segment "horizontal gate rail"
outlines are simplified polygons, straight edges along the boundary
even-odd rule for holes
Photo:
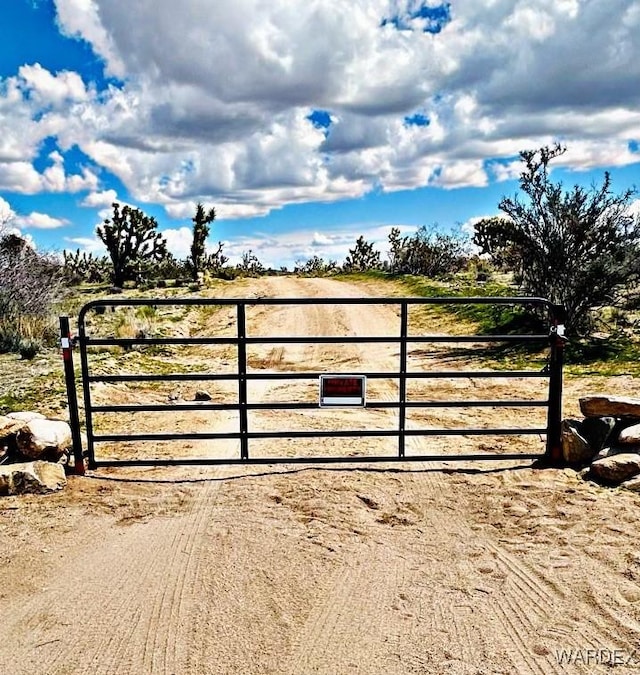
[[[297,306],[327,304],[354,305],[400,305],[404,303],[412,305],[459,305],[463,304],[486,305],[513,305],[546,307],[552,310],[560,307],[547,299],[539,297],[505,296],[442,296],[440,297],[357,297],[321,298],[271,298],[267,297],[231,298],[109,298],[94,300],[84,305],[79,314],[79,322],[83,321],[87,311],[99,307],[142,306],[197,306],[201,305],[218,306],[259,305]]]
[[[244,435],[250,439],[291,438],[345,438],[357,436],[362,437],[397,437],[399,433],[395,430],[360,430],[356,432],[352,430],[320,431],[291,431],[278,432],[214,433],[199,432],[189,433],[175,433],[123,434],[114,434],[94,435],[94,441],[104,442],[127,441],[157,441],[180,440],[210,440],[228,438],[233,439],[240,438]],[[477,435],[540,435],[546,433],[546,428],[495,428],[481,429],[466,428],[462,429],[405,429],[405,436],[444,436]]]
[[[412,455],[404,457],[376,456],[319,456],[282,458],[276,457],[227,458],[210,458],[204,461],[199,458],[182,458],[178,460],[158,459],[127,459],[111,460],[107,459],[95,461],[94,468],[102,467],[151,466],[197,466],[206,465],[229,466],[250,464],[255,465],[275,465],[290,464],[321,465],[359,463],[387,463],[400,461],[421,462],[464,461],[481,461],[489,459],[499,459],[491,455],[469,453],[452,456],[444,456],[440,454],[432,454]],[[501,461],[522,460],[535,460],[540,458],[540,453],[505,453],[498,456]]]
[[[237,380],[239,376],[229,373],[218,374],[204,373],[189,373],[187,374],[145,374],[135,375],[131,374],[91,376],[87,377],[87,382],[177,381]],[[408,373],[403,377],[410,379],[464,378],[469,379],[494,378],[549,378],[549,373],[538,371],[433,371],[426,373],[416,372]],[[318,379],[319,372],[289,372],[287,373],[247,373],[244,377],[248,380],[269,380]],[[398,373],[382,372],[350,372],[351,375],[364,375],[370,378],[385,379],[399,379]]]
[[[562,387],[563,308],[542,298],[504,297],[443,297],[439,298],[162,298],[152,299],[132,298],[95,300],[85,305],[79,313],[78,342],[80,347],[89,466],[253,463],[257,464],[415,461],[474,459],[531,459],[544,456],[556,460],[559,453]],[[310,401],[253,402],[248,400],[248,383],[253,381],[318,380],[325,372],[256,372],[249,369],[246,347],[253,345],[336,344],[399,344],[398,371],[349,371],[349,376],[363,376],[370,379],[395,380],[398,384],[398,400],[366,401],[366,409],[398,410],[396,429],[365,429],[249,431],[249,412],[268,410],[319,410],[319,403]],[[394,336],[375,335],[363,336],[264,336],[246,335],[246,307],[257,306],[322,305],[391,305],[399,307],[399,334]],[[141,306],[203,306],[236,307],[235,334],[221,337],[154,337],[116,338],[92,337],[87,334],[87,314],[94,310],[98,316],[108,307],[137,307]],[[514,305],[543,308],[549,313],[549,334],[465,335],[409,335],[408,308],[415,305],[463,305]],[[227,345],[235,347],[236,368],[230,371],[151,374],[143,373],[92,374],[89,365],[89,350],[94,347],[145,347],[154,345]],[[541,370],[410,370],[411,354],[409,346],[430,343],[549,344],[549,363]],[[90,386],[95,383],[196,382],[202,381],[238,382],[237,400],[229,403],[199,402],[93,405]],[[237,431],[218,433],[213,432],[109,434],[95,433],[92,415],[148,412],[171,413],[190,411],[229,411],[237,414]],[[549,381],[548,397],[542,400],[503,399],[483,400],[412,400],[407,395],[409,381],[468,379],[541,378]],[[381,456],[311,457],[249,457],[249,441],[279,438],[351,438],[394,437],[398,439],[398,454]],[[407,428],[407,411],[420,408],[542,408],[547,408],[547,425],[543,428],[524,427],[470,428]],[[419,436],[483,436],[532,435],[546,436],[546,452],[509,454],[405,455],[405,439]],[[222,440],[240,440],[240,458],[124,459],[98,459],[95,455],[95,443],[200,440]]]
[[[216,411],[225,410],[240,410],[240,404],[183,403],[178,405],[158,404],[142,404],[99,406],[93,406],[93,412],[103,413],[114,412],[158,412],[206,410]],[[548,400],[467,400],[463,401],[407,401],[404,405],[408,407],[424,408],[441,407],[548,407]],[[246,408],[250,410],[267,410],[318,409],[318,404],[311,402],[290,403],[282,402],[271,402],[267,403],[247,403]],[[392,409],[399,408],[401,403],[393,401],[367,401],[366,408],[371,409]]]
[[[214,338],[192,338],[87,338],[85,344],[93,346],[116,346],[129,347],[137,345],[197,345],[238,344],[240,340],[232,337]],[[541,334],[518,335],[512,334],[508,335],[431,336],[411,337],[406,340],[410,343],[472,343],[476,342],[489,343],[495,342],[506,343],[539,342],[547,341],[549,336]],[[247,337],[242,341],[246,344],[334,344],[338,336],[322,336],[282,337]],[[397,343],[400,338],[391,336],[339,336],[340,342],[344,344],[387,343]]]

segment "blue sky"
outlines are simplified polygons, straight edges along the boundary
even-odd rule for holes
[[[289,267],[314,255],[341,262],[361,233],[384,251],[389,230],[395,225],[408,232],[422,225],[469,229],[475,219],[496,214],[499,198],[517,191],[518,151],[560,141],[569,148],[553,172],[566,183],[593,184],[609,169],[617,191],[640,183],[640,1],[612,0],[604,4],[585,0],[504,0],[500,2],[473,0],[304,0],[215,0],[4,0],[0,7],[0,224],[20,232],[42,250],[80,249],[101,253],[94,229],[109,214],[112,201],[133,204],[156,218],[175,256],[186,257],[190,243],[190,219],[198,201],[217,208],[218,218],[211,232],[211,246],[221,239],[233,262],[251,248],[266,265]]]

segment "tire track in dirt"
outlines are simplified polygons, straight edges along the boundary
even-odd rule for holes
[[[187,514],[166,518],[144,524],[155,526],[154,532],[133,533],[127,548],[133,559],[144,563],[135,570],[119,570],[115,579],[129,578],[133,590],[125,599],[116,593],[113,601],[104,608],[105,621],[113,621],[117,616],[122,630],[108,630],[86,672],[106,673],[115,672],[149,672],[167,674],[186,671],[188,651],[185,639],[185,630],[189,623],[193,608],[194,583],[204,559],[208,558],[208,552],[202,546],[203,538],[219,486],[217,479],[230,473],[230,469],[223,467],[208,468],[200,471],[205,480],[196,490]],[[237,421],[232,414],[215,414],[217,432],[236,431]],[[240,450],[236,448],[227,452],[228,456],[237,456]]]
[[[191,583],[198,560],[203,555],[199,543],[217,485],[212,481],[206,483],[187,514],[171,517],[165,516],[110,532],[82,557],[76,560],[73,575],[75,587],[70,593],[68,577],[51,580],[51,587],[16,612],[10,611],[12,622],[18,632],[23,621],[29,626],[28,639],[13,645],[13,663],[0,664],[0,671],[8,673],[22,672],[15,665],[26,666],[23,672],[38,672],[31,657],[45,658],[49,673],[78,672],[105,673],[124,672],[183,673],[184,655],[180,643],[182,623],[189,614]],[[52,608],[56,629],[52,637],[51,621],[33,620],[42,605]],[[59,630],[62,617],[71,617],[75,631]],[[46,653],[36,649],[38,644],[48,642]]]
[[[588,649],[630,649],[634,645],[617,633],[617,629],[629,628],[620,612],[607,607],[593,596],[590,603],[574,594],[568,595],[561,583],[549,578],[549,571],[530,564],[523,556],[509,553],[496,537],[487,536],[483,529],[472,528],[460,515],[464,510],[464,500],[458,495],[458,508],[456,513],[448,511],[447,526],[450,541],[464,542],[457,554],[444,554],[457,560],[457,567],[468,581],[468,586],[488,595],[492,602],[474,605],[474,610],[482,613],[484,632],[490,636],[495,649],[507,656],[513,667],[513,672],[539,674],[568,672],[557,661],[558,650],[572,646]],[[454,496],[444,474],[428,469],[428,465],[423,465],[427,474],[412,474],[407,482],[415,500],[424,500],[425,494],[450,493],[449,499]],[[458,620],[449,610],[442,613],[442,625],[456,624]],[[428,511],[426,519],[431,521],[431,530],[438,527],[435,508]],[[592,666],[577,663],[573,672],[593,672]],[[602,614],[610,618],[602,622]],[[477,636],[471,635],[472,642],[477,640]],[[448,543],[442,541],[443,551]],[[417,482],[424,477],[424,485]],[[449,575],[447,583],[453,583]]]
[[[428,597],[421,598],[429,608],[427,615],[437,619],[428,621],[429,631],[425,631],[425,622],[422,612],[403,623],[387,615],[393,596],[409,597],[402,591],[406,581],[404,574],[399,584],[390,573],[394,560],[403,560],[399,552],[388,552],[383,562],[366,549],[358,553],[356,561],[338,570],[323,595],[314,606],[304,627],[296,637],[292,655],[289,659],[286,672],[347,672],[355,666],[350,660],[350,646],[357,646],[359,654],[367,654],[366,664],[360,664],[368,672],[403,672],[408,667],[430,673],[449,639],[455,644],[456,653],[450,660],[460,665],[474,661],[473,637],[469,617],[472,608],[456,587],[457,580],[451,578],[444,592],[438,593],[431,589]],[[331,318],[333,325],[342,324],[351,335],[382,334],[394,324],[393,334],[399,334],[399,319],[392,310],[376,307],[375,320],[371,320],[373,312],[353,312],[353,306],[340,306],[340,322],[334,314]],[[375,364],[375,370],[398,370],[398,357],[388,345],[366,345],[351,350],[353,363],[358,365],[364,361]],[[428,639],[436,630],[441,637],[439,648],[426,655],[407,642],[406,631],[415,632],[418,639]],[[384,628],[370,640],[371,626],[363,626],[361,616],[385,616]],[[397,383],[389,382],[380,394],[382,400],[397,400]],[[446,548],[451,542],[440,539],[434,544],[445,551],[445,558],[450,558]],[[386,654],[380,652],[380,644],[394,647]],[[440,491],[443,485],[439,481],[432,484],[432,490]],[[373,588],[385,579],[384,590]],[[452,595],[459,599],[457,607],[450,602]],[[412,583],[417,583],[417,569],[412,575]],[[446,579],[446,571],[437,565],[439,571]],[[385,657],[395,658],[394,663],[385,661]],[[325,319],[321,322],[327,327],[329,321]]]
[[[492,602],[475,606],[482,612],[486,633],[491,633],[491,642],[495,645],[501,645],[501,650],[510,660],[515,672],[545,675],[552,672],[559,672],[557,665],[535,651],[540,628],[548,624],[553,614],[548,610],[564,598],[558,589],[547,584],[545,580],[532,573],[521,561],[509,555],[497,544],[473,530],[456,514],[450,514],[448,524],[451,538],[455,541],[472,543],[473,549],[462,546],[462,572],[471,587],[489,595]],[[433,482],[446,490],[441,473],[434,473],[439,478]]]
[[[370,672],[390,672],[385,654],[380,654],[380,643],[399,640],[400,625],[387,624],[388,610],[404,583],[404,560],[380,544],[374,544],[365,547],[351,560],[336,571],[330,581],[321,600],[316,603],[302,629],[294,638],[291,653],[282,672],[291,675],[302,673],[344,673],[357,670],[365,664],[355,662],[352,647],[357,643],[359,650],[366,650],[369,655],[365,668]]]
[[[3,621],[2,632],[8,634],[12,648],[9,660],[3,664],[4,652],[0,652],[0,672],[13,674],[42,672],[39,666],[45,659],[48,673],[90,672],[95,673],[167,673],[185,672],[187,646],[182,639],[192,611],[194,577],[201,560],[209,553],[201,549],[201,541],[219,484],[214,481],[229,470],[219,467],[200,472],[205,482],[194,487],[177,515],[144,513],[141,521],[120,525],[111,518],[102,519],[103,532],[94,527],[94,543],[85,533],[75,537],[86,541],[81,553],[77,549],[72,568],[47,579],[48,587],[37,593],[31,601],[9,612],[12,621]],[[238,422],[230,415],[216,415],[217,431],[235,431]],[[163,481],[171,482],[171,470],[160,471],[157,490],[166,490]],[[136,480],[136,472],[124,468],[125,480]],[[82,521],[77,529],[82,532]]]

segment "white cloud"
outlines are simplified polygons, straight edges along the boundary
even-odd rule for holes
[[[511,161],[504,163],[496,162],[492,162],[489,167],[490,172],[497,182],[502,182],[518,178],[524,169],[524,165],[522,161],[518,159],[518,160]]]
[[[41,191],[43,182],[42,177],[33,167],[32,163],[26,162],[10,162],[8,163],[0,163],[0,190],[25,194],[34,194]]]
[[[193,239],[192,228],[186,227],[164,229],[161,233],[167,241],[167,248],[176,258],[181,259],[187,258],[190,253],[190,249]]]
[[[112,40],[106,29],[102,24],[98,15],[98,5],[92,0],[55,0],[59,25],[66,34],[72,37],[80,37],[92,45],[96,53],[103,58],[106,63],[108,71],[116,76],[123,76],[125,72],[121,59],[113,49]]]
[[[25,194],[34,194],[42,192],[51,192],[55,193],[68,192],[74,193],[84,190],[91,190],[96,188],[98,183],[98,177],[90,170],[84,167],[81,174],[66,174],[61,161],[56,157],[52,166],[47,167],[42,173],[38,172],[30,162],[16,162],[0,163],[0,190]]]
[[[332,238],[314,231],[311,243],[312,246],[322,246],[331,245],[333,242]]]
[[[471,161],[458,161],[445,164],[442,168],[434,183],[445,188],[452,188],[465,186],[480,187],[488,184],[488,179],[481,160],[475,160]]]
[[[102,207],[106,206],[110,207],[113,203],[118,201],[117,192],[112,189],[102,191],[89,193],[82,201],[80,205],[88,207]]]
[[[63,71],[56,75],[42,67],[38,62],[33,65],[25,65],[20,67],[18,72],[21,84],[31,99],[44,106],[60,106],[65,103],[87,100],[88,94],[83,81],[78,73],[67,71]]]
[[[424,4],[409,0],[323,0],[315,3],[298,0],[218,0],[153,0],[54,0],[62,33],[86,41],[121,82],[100,93],[71,70],[53,73],[37,63],[24,65],[0,84],[0,189],[19,193],[90,191],[83,206],[108,206],[114,192],[104,189],[92,168],[68,175],[61,155],[76,145],[99,167],[116,175],[137,202],[162,204],[171,218],[190,218],[197,201],[216,205],[220,219],[263,215],[286,204],[360,197],[375,188],[390,191],[429,185],[451,189],[513,178],[518,172],[517,152],[561,139],[570,148],[560,164],[574,169],[635,164],[639,156],[628,149],[628,141],[640,139],[640,11],[636,0],[619,0],[614,11],[605,3],[570,0],[484,0],[459,0],[450,7],[451,20],[437,35],[422,31],[433,23],[414,14]],[[46,138],[55,138],[60,152],[41,174],[32,166]],[[328,112],[329,128],[317,128],[306,118],[314,109]],[[400,16],[399,29],[382,19]],[[410,122],[418,112],[424,124]]]
[[[29,215],[16,217],[16,223],[22,227],[29,227],[37,229],[54,229],[62,227],[68,224],[68,220],[53,217],[47,214],[37,212],[33,212]]]

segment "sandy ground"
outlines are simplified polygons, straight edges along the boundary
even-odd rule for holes
[[[637,541],[637,495],[584,483],[570,470],[537,469],[522,461],[435,463],[102,469],[70,480],[66,490],[52,496],[3,498],[0,502],[0,674],[124,673],[193,674],[215,673],[363,673],[562,673],[635,672],[640,666],[640,546]],[[374,335],[397,333],[398,316],[394,306],[254,309],[248,317],[250,335]],[[249,355],[253,370],[359,370],[396,368],[397,345],[290,345],[253,347]],[[394,428],[391,411],[262,411],[251,420],[252,429],[330,428],[347,423],[355,428]],[[251,445],[262,456],[394,453],[393,439],[313,439],[300,441],[272,440]],[[415,426],[539,425],[541,412],[518,409],[456,410],[429,409],[415,414]],[[256,294],[285,297],[357,296],[377,289],[328,280],[270,279],[230,287],[237,296]],[[543,451],[541,438],[451,437],[411,439],[408,453]],[[428,397],[500,398],[495,381],[476,379],[421,383],[413,394]],[[237,455],[237,443],[195,443],[171,447],[106,447],[107,455]],[[633,393],[634,380],[618,377],[607,381],[566,381],[565,416],[577,414],[577,397],[587,392]],[[254,382],[249,400],[313,400],[318,390],[299,382]],[[238,422],[231,414],[195,412],[169,421],[176,429],[231,429]],[[96,387],[96,400],[164,400],[165,390],[132,391],[116,385]],[[470,361],[414,348],[411,366],[456,368]],[[539,397],[537,380],[507,380],[507,396]],[[161,427],[158,415],[137,413],[118,427],[134,431]],[[394,381],[371,383],[371,398],[390,401],[396,393]],[[222,349],[206,358],[222,370],[229,365],[229,354]],[[220,400],[236,395],[227,384],[213,391]],[[220,333],[229,325],[216,316],[216,326],[202,327]]]

